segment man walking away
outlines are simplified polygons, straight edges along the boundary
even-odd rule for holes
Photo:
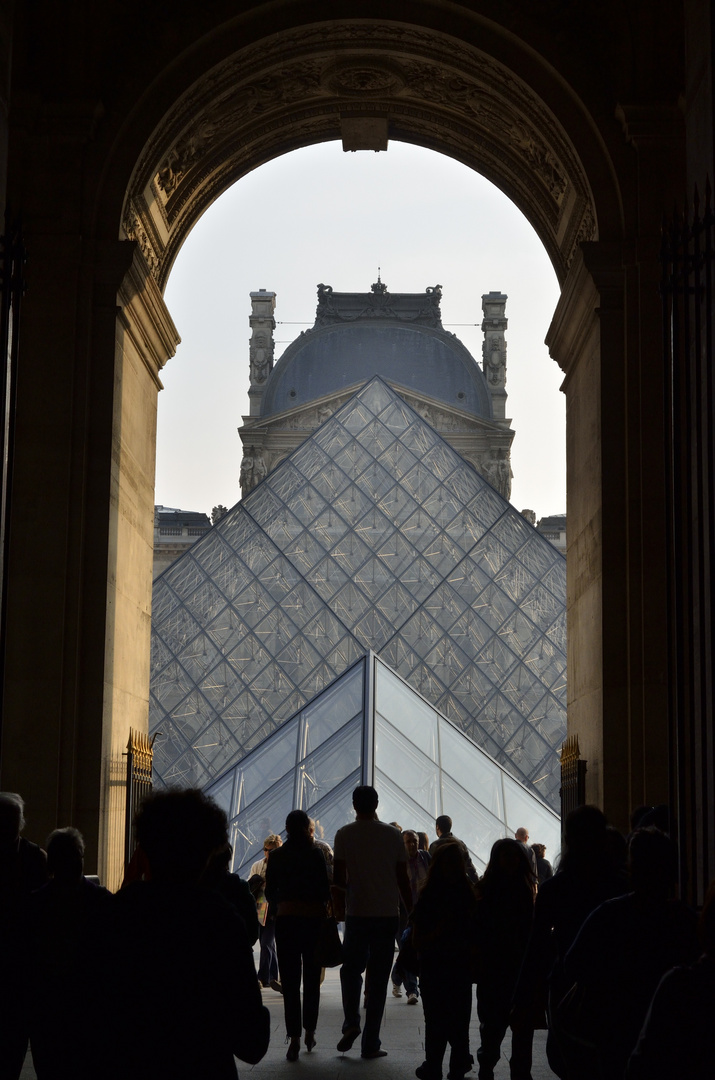
[[[377,1058],[387,1055],[381,1048],[379,1035],[394,952],[394,944],[398,921],[398,903],[401,896],[408,913],[412,906],[405,847],[400,832],[377,819],[378,794],[372,786],[360,786],[352,793],[356,820],[338,830],[335,839],[334,856],[333,909],[337,920],[345,919],[341,984],[344,1015],[343,1034],[336,1048],[341,1052],[349,1050],[360,1033],[360,1000],[363,972],[367,971],[369,987],[361,1046],[362,1058]]]
[[[465,864],[465,868],[468,879],[472,884],[476,884],[478,880],[478,874],[474,866],[466,846],[463,841],[453,836],[451,831],[452,827],[452,819],[447,815],[440,815],[435,822],[435,830],[438,838],[430,845],[429,852],[433,858],[436,850],[443,844],[451,840],[457,842],[461,847]]]

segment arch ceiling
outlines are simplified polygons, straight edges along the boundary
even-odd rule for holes
[[[192,85],[167,114],[144,148],[128,190],[122,218],[123,236],[137,241],[157,282],[163,287],[182,242],[203,211],[236,180],[261,164],[281,154],[306,145],[344,138],[352,123],[362,121],[384,130],[389,139],[414,143],[448,155],[475,169],[501,188],[525,214],[546,247],[559,279],[563,280],[580,241],[597,238],[597,220],[585,172],[562,126],[540,98],[506,66],[473,46],[448,35],[392,22],[325,22],[272,36],[233,54]]]

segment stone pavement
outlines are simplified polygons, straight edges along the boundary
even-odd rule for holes
[[[286,1080],[287,1076],[306,1077],[306,1070],[317,1080],[413,1080],[415,1068],[423,1061],[424,1018],[421,1004],[408,1007],[405,996],[399,999],[393,998],[389,990],[381,1032],[382,1048],[388,1051],[388,1057],[376,1060],[361,1060],[358,1039],[350,1052],[340,1055],[335,1048],[341,1034],[342,1016],[339,969],[327,970],[322,990],[320,1017],[316,1038],[318,1043],[310,1055],[302,1049],[298,1063],[288,1063],[285,1058],[285,1032],[281,994],[271,990],[262,990],[263,1002],[269,1007],[272,1018],[272,1033],[270,1046],[264,1059],[254,1067],[238,1062],[240,1077],[244,1080],[251,1074],[251,1080]],[[535,1032],[532,1080],[554,1080],[545,1056],[545,1031]],[[495,1080],[509,1080],[508,1057],[511,1037],[508,1032],[503,1048],[504,1054],[495,1071]],[[471,1048],[474,1055],[479,1043],[476,1001],[472,1007]],[[37,1080],[29,1055],[20,1080]],[[468,1077],[476,1079],[476,1068]],[[209,1076],[196,1080],[212,1080]],[[445,1060],[444,1077],[448,1071]]]

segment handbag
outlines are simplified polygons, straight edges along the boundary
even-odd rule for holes
[[[315,946],[314,955],[315,962],[322,968],[336,967],[341,965],[343,961],[343,948],[335,918],[331,915],[326,915],[321,921]]]

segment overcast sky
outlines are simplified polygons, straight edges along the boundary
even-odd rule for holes
[[[521,213],[497,188],[468,168],[437,153],[393,142],[386,153],[343,153],[340,143],[329,143],[293,152],[265,165],[239,181],[204,214],[187,239],[172,270],[164,297],[183,341],[162,372],[164,388],[159,397],[156,503],[209,513],[218,502],[231,508],[239,498],[240,440],[236,432],[247,409],[250,291],[262,288],[276,292],[276,360],[300,331],[314,323],[317,283],[328,283],[337,291],[369,291],[379,271],[390,292],[418,292],[441,283],[443,325],[459,337],[481,365],[481,295],[494,289],[507,294],[507,412],[516,433],[512,449],[512,501],[518,509],[532,508],[538,517],[565,512],[565,399],[559,388],[563,376],[543,343],[559,294],[555,273],[540,241]]]

